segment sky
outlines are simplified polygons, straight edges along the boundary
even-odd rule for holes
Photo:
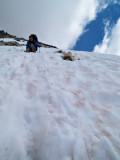
[[[16,36],[28,38],[31,33],[37,34],[39,41],[46,43],[51,44],[63,49],[71,49],[78,50],[91,51],[103,53],[109,53],[107,52],[118,54],[120,53],[120,46],[119,48],[120,40],[120,30],[119,32],[120,24],[120,4],[119,0],[76,0],[60,0],[62,1],[56,0],[33,0],[35,1],[29,0],[23,0],[19,1],[15,0],[0,0],[0,28],[6,31],[11,34],[18,35]]]
[[[80,35],[76,43],[73,47],[72,49],[77,50],[92,51],[100,53],[107,53],[116,54],[120,55],[120,46],[119,48],[120,40],[120,3],[110,3],[109,5],[100,12],[98,13],[97,14],[96,18],[87,25],[86,26],[84,30],[87,31]]]

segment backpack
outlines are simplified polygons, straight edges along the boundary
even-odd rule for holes
[[[33,41],[34,39],[38,44],[38,39],[36,35],[34,34],[29,35],[33,37]]]

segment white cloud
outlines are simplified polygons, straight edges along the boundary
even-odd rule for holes
[[[101,53],[113,54],[120,55],[120,18],[119,18],[116,25],[112,28],[112,30],[113,31],[109,31],[109,28],[105,29],[105,35],[103,39],[102,43],[99,43],[101,44],[95,46],[94,51],[94,52]],[[111,32],[111,34],[109,33]]]
[[[55,45],[61,48],[68,48],[73,46],[80,35],[83,33],[85,25],[95,18],[98,6],[99,6],[99,0],[75,0],[77,1],[71,0],[59,0],[61,1],[55,0],[43,0],[45,1],[39,0],[24,0],[18,1],[14,0],[8,1],[10,0],[5,0],[0,2],[0,25],[2,29],[11,33],[19,36],[23,36],[27,38],[29,34],[34,33],[38,35],[40,41],[51,44]]]
[[[98,6],[98,2],[94,0],[84,1],[86,0],[81,0],[78,5],[73,14],[73,16],[72,16],[68,26],[68,30],[66,36],[67,39],[66,40],[67,44],[63,47],[67,48],[72,47],[76,42],[76,41],[80,35],[84,32],[84,28],[87,24],[88,23],[95,18],[96,14],[96,10]]]

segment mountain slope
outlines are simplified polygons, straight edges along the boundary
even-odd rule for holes
[[[61,58],[62,54],[56,53],[57,49],[47,49],[41,48],[40,53],[24,53],[25,47],[17,47],[1,46],[0,49],[0,123],[0,159],[5,160],[46,160],[115,160],[119,160],[120,158],[120,109],[120,57],[115,56],[83,52],[71,52],[75,57],[75,61],[65,61]]]
[[[11,46],[21,46],[26,44],[27,42],[28,41],[24,38],[19,38],[13,35],[8,34],[8,33],[3,30],[0,30],[0,46],[6,46],[4,45]],[[58,49],[56,48],[58,47],[54,46],[40,42],[38,42],[38,43],[40,47],[49,48],[55,48]]]

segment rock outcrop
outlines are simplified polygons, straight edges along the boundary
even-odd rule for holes
[[[12,38],[16,40],[17,41],[23,40],[24,41],[28,41],[24,38],[19,38],[13,35],[8,34],[8,33],[3,31],[2,29],[0,32],[0,38]]]
[[[69,53],[65,53],[63,57],[64,60],[74,61],[74,57],[71,52],[67,52]]]

